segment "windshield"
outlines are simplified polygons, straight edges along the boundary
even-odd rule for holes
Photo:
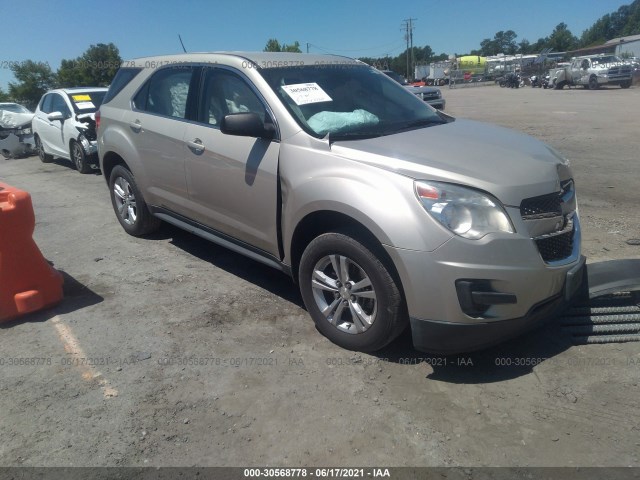
[[[106,94],[106,90],[94,91],[72,93],[68,94],[74,109],[77,114],[93,113],[96,112],[102,103]]]
[[[368,66],[367,65],[323,65],[264,69],[260,72],[265,79],[303,129],[317,138],[321,138],[329,134],[332,140],[339,138],[365,138],[387,135],[403,131],[447,122],[438,113],[400,85],[382,73]]]
[[[15,113],[28,113],[26,114],[33,113],[28,110],[28,109],[21,105],[17,104],[0,104],[0,110],[3,110]]]

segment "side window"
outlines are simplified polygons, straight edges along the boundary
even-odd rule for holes
[[[142,72],[142,68],[129,68],[123,67],[118,70],[109,87],[109,89],[104,98],[101,104],[106,104],[118,94],[141,70]]]
[[[51,109],[52,105],[52,99],[54,95],[52,94],[46,94],[43,98],[41,102],[40,109],[42,112],[47,114],[52,113],[53,110]]]
[[[264,123],[270,121],[264,104],[247,83],[240,77],[230,72],[219,69],[209,69],[205,73],[200,104],[199,118],[203,123],[219,127],[223,117],[230,114],[246,112],[257,113]]]
[[[52,94],[51,112],[62,112],[65,117],[69,117],[71,114],[70,110],[64,99],[61,95],[57,94]]]
[[[170,68],[161,70],[154,74],[144,87],[141,89],[134,99],[134,104],[138,109],[157,114],[178,118],[185,118],[189,88],[193,72],[192,68]]]

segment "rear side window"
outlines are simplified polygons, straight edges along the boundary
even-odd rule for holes
[[[109,89],[102,102],[104,104],[108,103],[112,99],[143,69],[139,68],[132,68],[129,67],[125,68],[121,68],[119,69],[109,87]]]
[[[134,99],[134,104],[137,109],[156,114],[178,118],[185,118],[186,114],[189,89],[193,73],[193,68],[178,67],[176,68],[169,68],[161,70],[154,74],[147,83],[138,93]]]

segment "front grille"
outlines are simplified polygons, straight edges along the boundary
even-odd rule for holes
[[[526,220],[536,218],[542,218],[552,216],[558,216],[562,215],[561,196],[557,193],[529,198],[522,201],[520,208],[522,218]]]
[[[545,262],[551,262],[564,259],[570,256],[573,250],[574,242],[574,231],[573,230],[560,235],[539,239],[535,241],[541,256]]]
[[[529,227],[531,232],[540,232],[533,234],[533,239],[543,260],[548,263],[562,260],[571,256],[574,251],[574,240],[576,235],[574,219],[575,207],[575,193],[573,180],[566,180],[561,183],[559,192],[524,199],[521,203],[520,208],[521,217]],[[549,231],[549,222],[555,222],[555,230]]]

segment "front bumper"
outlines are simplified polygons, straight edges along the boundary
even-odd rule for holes
[[[479,240],[468,240],[455,236],[433,251],[428,252],[386,247],[397,269],[403,288],[411,324],[414,344],[417,349],[437,353],[455,353],[483,348],[515,335],[551,316],[576,290],[576,278],[583,271],[584,259],[580,254],[580,218],[574,216],[572,250],[561,250],[566,257],[559,259],[553,256],[545,262],[546,246],[524,235],[512,234],[491,234]]]
[[[514,319],[489,322],[478,322],[469,324],[423,320],[416,318],[410,318],[413,343],[417,350],[444,355],[484,349],[520,335],[545,323],[556,317],[571,301],[579,292],[585,277],[585,257],[581,257],[577,265],[567,272],[565,284],[559,293],[536,304],[524,316]]]

